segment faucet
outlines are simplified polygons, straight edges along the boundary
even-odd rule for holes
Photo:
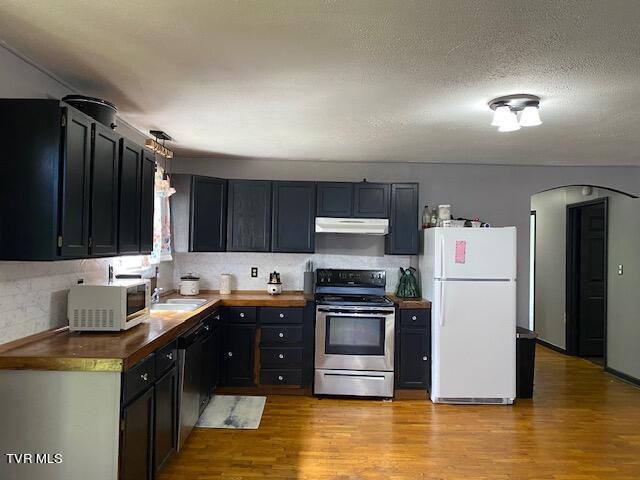
[[[151,296],[151,303],[154,304],[159,302],[160,297],[161,293],[165,290],[162,288],[157,288],[159,287],[155,288]]]

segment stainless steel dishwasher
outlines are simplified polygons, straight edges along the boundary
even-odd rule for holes
[[[178,447],[179,451],[199,419],[201,399],[203,340],[206,332],[205,325],[201,322],[183,335],[178,340],[179,388],[179,418]]]

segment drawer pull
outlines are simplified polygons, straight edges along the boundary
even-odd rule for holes
[[[284,379],[285,378],[281,375],[279,375],[278,378],[279,381],[283,381]]]
[[[239,315],[240,318],[244,318],[245,316],[244,312],[240,312]]]
[[[210,326],[209,325],[205,325],[205,328],[204,326],[205,331],[209,331],[210,330]]]
[[[140,375],[140,378],[144,381],[148,381],[149,377],[148,373],[144,373]]]
[[[220,320],[220,315],[215,315],[214,318],[216,320]]]
[[[414,315],[410,318],[414,321],[418,320],[417,319],[417,316]]]
[[[427,356],[423,356],[422,359],[423,361],[427,361],[428,359],[428,357]]]
[[[284,313],[280,313],[279,315],[279,319],[280,317],[281,319],[285,317]]]
[[[233,356],[233,354],[230,350],[230,352],[228,352],[228,356],[231,357]]]
[[[279,359],[284,359],[284,354],[280,353],[278,356]]]
[[[284,334],[285,333],[281,332],[279,333],[278,334],[278,335],[280,338],[284,338]]]
[[[173,354],[174,353],[170,352],[166,354],[166,359],[171,360],[169,361],[173,360]]]

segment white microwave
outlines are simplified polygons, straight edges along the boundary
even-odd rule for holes
[[[102,284],[81,284],[71,287],[68,294],[67,316],[69,323],[69,331],[117,331],[126,330],[140,323],[149,317],[151,301],[150,288],[150,280],[145,280],[136,279]]]

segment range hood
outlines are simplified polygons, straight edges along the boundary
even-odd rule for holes
[[[316,217],[315,233],[336,233],[357,234],[384,235],[388,234],[389,228],[389,223],[388,219],[369,218],[344,218]]]

